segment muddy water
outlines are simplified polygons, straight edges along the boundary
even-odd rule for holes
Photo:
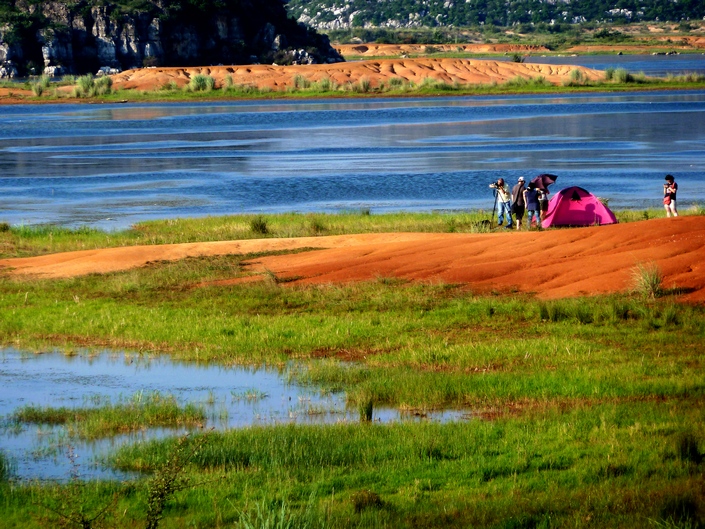
[[[3,426],[0,430],[0,446],[11,462],[16,479],[68,479],[73,471],[77,471],[83,479],[128,477],[113,472],[100,464],[100,458],[121,444],[182,433],[182,430],[152,429],[134,434],[88,443],[67,437],[64,428],[32,425],[17,425],[8,420],[15,410],[24,406],[87,407],[133,399],[154,392],[175,397],[180,404],[192,403],[203,408],[209,418],[203,427],[221,430],[246,426],[286,423],[306,424],[358,421],[357,411],[346,409],[345,395],[328,393],[290,383],[288,370],[256,369],[175,363],[164,357],[154,358],[125,353],[67,356],[57,353],[33,354],[11,349],[0,350],[0,414],[3,418]],[[391,409],[374,409],[373,419],[382,422],[410,419]],[[461,412],[447,412],[428,416],[428,420],[453,420],[461,418]]]

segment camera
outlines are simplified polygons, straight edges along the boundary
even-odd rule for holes
[[[500,184],[499,180],[493,182],[488,186],[492,188],[498,188],[503,186]]]

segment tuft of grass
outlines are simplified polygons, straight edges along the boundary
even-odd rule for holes
[[[632,271],[632,277],[633,291],[641,295],[652,299],[660,296],[663,292],[663,275],[658,266],[654,263],[640,263]]]
[[[703,462],[703,454],[700,450],[698,440],[692,433],[688,432],[686,433],[681,433],[677,438],[677,454],[680,460],[698,465]]]
[[[379,509],[385,506],[379,494],[369,490],[362,490],[355,493],[351,496],[351,500],[355,513],[359,514],[365,510],[370,509]]]
[[[293,85],[294,89],[298,90],[302,90],[307,89],[311,87],[311,83],[304,75],[298,74],[293,77]]]
[[[0,486],[1,486],[8,481],[11,475],[11,465],[9,460],[7,456],[3,450],[0,450]]]
[[[366,397],[368,398],[363,398],[359,404],[358,408],[360,420],[362,422],[371,422],[373,417],[374,403],[371,397]]]
[[[267,220],[263,216],[259,215],[251,219],[250,224],[250,228],[252,232],[256,234],[265,235],[269,233],[269,228]]]
[[[187,86],[187,89],[192,92],[212,91],[215,87],[215,79],[209,75],[198,74],[193,76]]]
[[[619,68],[613,71],[613,80],[618,83],[624,84],[629,83],[633,83],[635,80],[634,76],[624,68]]]
[[[565,86],[580,86],[585,84],[587,80],[583,71],[577,68],[575,68],[570,71],[569,78],[563,82]]]

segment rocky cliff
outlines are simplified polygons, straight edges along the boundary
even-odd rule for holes
[[[150,66],[181,66],[265,63],[288,64],[337,62],[343,59],[330,45],[328,39],[288,17],[283,0],[115,0],[111,2],[92,0],[43,1],[20,0],[0,0],[0,77],[12,77],[44,73],[51,75],[95,73],[102,68],[121,70]]]

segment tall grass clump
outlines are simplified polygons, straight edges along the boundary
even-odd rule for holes
[[[269,233],[269,229],[267,221],[263,216],[259,215],[251,219],[250,224],[250,228],[253,233],[258,234],[265,235]]]
[[[337,84],[332,80],[328,77],[324,77],[317,82],[317,88],[321,91],[325,92],[334,91],[337,89]]]
[[[227,75],[224,80],[222,88],[223,92],[227,92],[231,90],[233,87],[233,79],[231,75]]]
[[[293,84],[294,88],[298,90],[302,90],[310,88],[311,84],[309,80],[305,76],[298,74],[293,77]]]
[[[36,82],[32,84],[32,91],[36,97],[40,97],[46,90],[49,86],[51,80],[49,76],[43,74]]]
[[[5,453],[0,449],[0,485],[8,481],[11,473],[10,463]]]
[[[370,79],[366,77],[361,77],[357,83],[353,85],[353,91],[361,93],[368,93],[371,89],[371,83]]]
[[[112,89],[112,78],[108,76],[103,76],[96,81],[92,95],[107,95],[111,93]]]
[[[170,81],[164,83],[159,89],[159,90],[164,91],[175,91],[178,89],[178,85],[174,80],[170,80]]]
[[[640,263],[632,271],[632,275],[633,291],[641,295],[652,299],[660,296],[663,292],[663,275],[658,266],[654,263]]]
[[[93,93],[94,88],[95,84],[94,76],[90,74],[85,74],[87,75],[79,76],[76,80],[76,85],[72,92],[72,97],[90,97]]]
[[[312,493],[306,506],[302,511],[294,511],[287,501],[278,501],[263,499],[255,504],[255,508],[253,512],[240,511],[237,528],[246,529],[297,529],[320,528],[324,529],[327,525],[318,512],[315,505],[316,495]]]
[[[614,81],[618,83],[631,83],[635,81],[634,76],[625,69],[623,68],[619,68],[614,70],[613,77]]]
[[[199,74],[192,77],[187,87],[188,90],[193,92],[208,91],[212,90],[215,86],[215,79],[210,76]]]
[[[587,80],[584,74],[580,69],[575,68],[571,70],[568,81],[567,79],[564,84],[567,86],[576,86],[585,84],[586,80]]]
[[[689,462],[698,465],[703,461],[703,454],[700,450],[698,440],[692,433],[682,433],[677,438],[677,444],[676,448],[678,456],[681,461]]]

